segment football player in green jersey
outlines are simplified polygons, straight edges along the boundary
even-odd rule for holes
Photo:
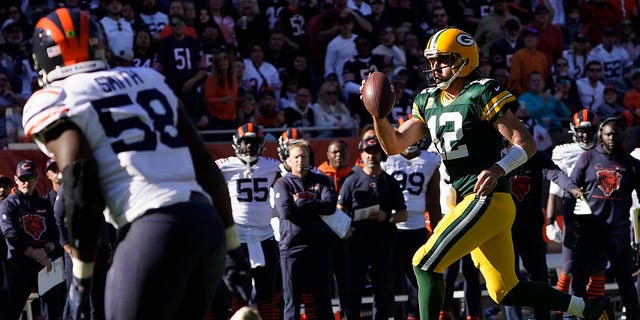
[[[526,306],[538,309],[561,310],[585,319],[613,319],[613,307],[608,297],[591,301],[554,290],[548,283],[518,280],[515,273],[514,251],[510,231],[515,215],[515,207],[503,176],[527,161],[536,151],[535,141],[511,110],[517,107],[516,98],[494,79],[480,78],[475,70],[479,64],[478,48],[475,39],[461,30],[452,28],[442,30],[433,35],[428,42],[424,54],[430,67],[426,72],[433,78],[435,85],[422,91],[414,99],[412,117],[395,130],[385,116],[374,120],[375,131],[387,154],[397,154],[429,133],[434,146],[441,155],[455,191],[455,207],[440,222],[427,242],[414,254],[413,263],[419,286],[420,319],[425,320],[438,319],[444,296],[443,270],[469,252],[487,282],[487,289],[492,299],[502,305]],[[503,137],[510,142],[509,151],[502,157],[500,151],[503,147]]]

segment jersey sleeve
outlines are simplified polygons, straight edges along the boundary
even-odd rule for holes
[[[435,89],[425,89],[417,94],[413,101],[411,115],[412,113],[412,118],[419,119],[422,123],[426,125],[426,119],[424,119],[424,114],[426,109],[433,107],[433,98],[431,93],[435,91]]]
[[[508,91],[496,80],[487,78],[486,78],[474,81],[474,89],[482,91],[480,94],[480,99],[479,103],[482,107],[481,115],[481,119],[492,123],[496,120],[500,118],[510,109],[515,111],[518,105],[515,96]]]

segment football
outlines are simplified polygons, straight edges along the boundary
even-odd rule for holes
[[[368,111],[373,117],[378,119],[385,118],[389,113],[395,104],[396,98],[395,89],[391,80],[382,72],[377,71],[369,74],[362,87],[362,91],[361,92],[364,105]]]

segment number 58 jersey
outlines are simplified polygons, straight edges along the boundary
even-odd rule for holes
[[[178,134],[177,126],[178,116],[178,99],[164,82],[164,77],[151,68],[129,68],[116,68],[108,70],[76,74],[55,82],[33,94],[24,107],[23,124],[27,135],[33,137],[44,152],[51,156],[41,139],[43,133],[65,120],[71,121],[78,126],[86,138],[99,167],[100,182],[106,203],[105,218],[117,227],[122,227],[149,210],[188,201],[192,191],[204,192],[195,179],[195,172],[189,150]]]

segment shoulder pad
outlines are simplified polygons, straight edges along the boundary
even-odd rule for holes
[[[66,96],[65,92],[61,87],[50,86],[37,91],[31,96],[24,106],[23,117],[23,126],[25,129],[25,134],[28,136],[32,136],[40,132],[49,125],[62,117],[69,109],[64,103]]]

